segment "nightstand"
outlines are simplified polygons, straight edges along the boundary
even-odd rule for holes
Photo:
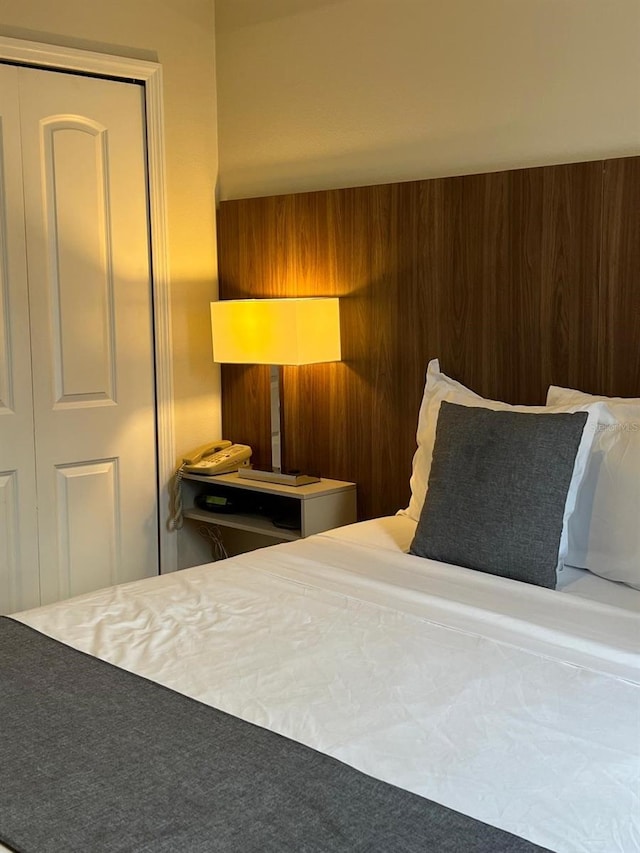
[[[258,534],[266,539],[259,544],[239,549],[249,550],[279,541],[292,541],[357,521],[355,483],[326,479],[322,479],[316,483],[297,487],[256,481],[240,478],[237,472],[214,476],[183,474],[183,516],[187,519],[249,534]],[[196,505],[204,497],[218,511],[209,511]]]

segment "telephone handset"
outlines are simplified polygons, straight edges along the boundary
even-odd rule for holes
[[[185,456],[181,468],[185,472],[209,476],[235,471],[240,467],[247,467],[252,453],[251,448],[245,445],[233,444],[229,441],[220,440],[195,449],[189,455]]]
[[[185,456],[175,475],[171,492],[171,513],[167,525],[169,530],[176,530],[181,528],[183,524],[182,503],[182,492],[181,481],[185,473],[192,473],[207,476],[213,476],[234,471],[241,467],[247,467],[253,450],[248,445],[234,444],[230,441],[220,439],[198,447]]]
[[[196,448],[192,451],[183,457],[183,463],[190,464],[194,464],[204,457],[225,449],[231,446],[232,442],[227,440],[220,439],[220,440],[209,442]]]

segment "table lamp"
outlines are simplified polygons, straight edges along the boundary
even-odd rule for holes
[[[272,471],[264,471],[248,468],[239,470],[239,477],[297,486],[320,481],[319,477],[303,474],[286,473],[282,471],[282,424],[281,373],[283,365],[299,365],[337,361],[341,359],[339,308],[339,298],[284,298],[270,299],[223,300],[211,303],[213,358],[216,363],[261,364],[270,365]]]

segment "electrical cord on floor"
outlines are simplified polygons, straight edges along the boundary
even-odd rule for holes
[[[208,540],[211,548],[212,558],[215,561],[228,558],[228,554],[222,540],[220,529],[214,525],[200,525],[197,532],[204,538]]]

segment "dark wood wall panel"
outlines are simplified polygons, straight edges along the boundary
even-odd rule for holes
[[[379,186],[224,202],[218,215],[221,298],[340,295],[343,362],[285,369],[285,465],[358,482],[360,515],[364,518],[393,512],[407,503],[418,410],[428,361],[439,356],[443,370],[485,396],[529,404],[543,404],[548,384],[555,383],[598,393],[640,396],[640,319],[638,271],[640,267],[640,158],[577,164]],[[267,368],[223,366],[223,423],[225,435],[253,446],[256,465],[270,465]]]
[[[598,387],[602,394],[640,397],[640,157],[606,161],[604,176],[604,221],[602,255],[602,309],[600,313],[600,354],[601,374],[598,378]]]

